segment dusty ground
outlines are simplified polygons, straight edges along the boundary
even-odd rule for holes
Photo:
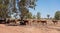
[[[60,33],[60,21],[59,23],[55,25],[50,21],[48,21],[48,24],[43,26],[44,25],[38,24],[40,23],[31,25],[21,26],[22,25],[18,26],[8,26],[5,24],[0,24],[0,33]]]
[[[55,25],[49,26],[7,26],[3,24],[0,24],[0,33],[60,33],[60,27],[58,26],[53,26]]]

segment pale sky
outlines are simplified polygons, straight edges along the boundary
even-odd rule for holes
[[[41,14],[41,17],[44,18],[48,17],[47,16],[48,13],[50,16],[50,17],[54,17],[55,12],[58,10],[60,10],[60,0],[38,0],[37,5],[35,8],[37,8],[35,10],[31,9],[30,8],[30,13],[31,11],[33,15],[37,13],[38,12],[42,13]]]
[[[41,13],[41,17],[44,18],[48,17],[47,16],[48,13],[50,16],[50,17],[54,17],[55,12],[60,10],[60,0],[38,0],[36,4],[37,6],[36,5],[35,10],[33,9],[29,9],[30,12],[34,15],[36,15],[38,11],[39,12]]]

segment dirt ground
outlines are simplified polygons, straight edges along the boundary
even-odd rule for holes
[[[37,25],[36,23],[31,25],[27,25],[21,26],[23,25],[15,26],[8,26],[5,24],[0,24],[0,33],[60,33],[60,21],[59,23],[55,25],[49,20],[47,23],[49,24],[45,25],[42,25],[38,23]]]
[[[60,27],[58,26],[53,25],[45,26],[41,26],[43,25],[39,26],[27,26],[29,25],[23,26],[8,26],[4,24],[0,24],[0,33],[60,33]]]

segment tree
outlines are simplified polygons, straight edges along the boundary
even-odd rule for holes
[[[16,4],[16,0],[9,0],[8,11],[8,15],[11,17],[12,14],[17,13]]]
[[[55,14],[54,18],[57,20],[60,20],[60,11],[57,11]]]
[[[48,20],[50,16],[48,13],[47,16]]]
[[[0,16],[1,18],[5,18],[8,17],[8,12],[7,14],[8,10],[7,12],[8,8],[8,2],[10,1],[6,0],[0,0]]]
[[[16,2],[16,0],[13,0],[13,5],[12,3],[13,7],[12,12],[17,13]]]
[[[23,21],[23,19],[26,13],[28,13],[29,9],[28,11],[28,8],[34,8],[35,10],[36,2],[35,4],[36,0],[21,0],[21,2],[20,0],[18,4],[19,10],[21,14],[20,17],[21,15],[21,21]]]
[[[36,16],[34,14],[32,18],[35,19],[36,19]]]
[[[27,18],[25,19],[32,19],[32,13],[30,12],[28,13],[27,13],[25,17]]]
[[[37,19],[40,19],[40,12],[37,12]]]

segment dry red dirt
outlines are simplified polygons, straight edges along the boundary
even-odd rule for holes
[[[41,27],[37,26],[7,26],[3,24],[0,24],[0,33],[60,33],[60,27],[54,26],[39,26]]]

